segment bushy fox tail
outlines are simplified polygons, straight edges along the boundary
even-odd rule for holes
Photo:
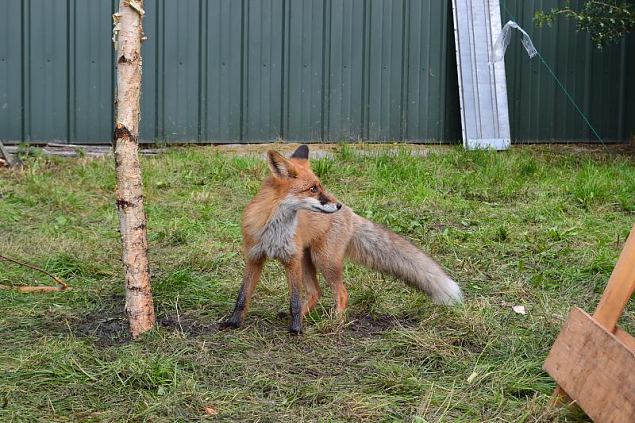
[[[378,271],[392,275],[403,280],[427,293],[435,303],[447,305],[462,303],[462,294],[459,286],[442,270],[438,264],[412,244],[398,235],[387,230],[380,226],[357,215],[353,215],[353,235],[347,249],[347,257],[353,261]]]

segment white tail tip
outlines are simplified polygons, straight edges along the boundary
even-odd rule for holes
[[[460,288],[458,284],[451,279],[447,278],[439,283],[435,288],[435,292],[431,296],[432,301],[437,304],[446,305],[457,305],[463,303],[463,295]]]

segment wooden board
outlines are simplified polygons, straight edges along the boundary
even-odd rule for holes
[[[616,337],[632,351],[635,351],[635,338],[633,338],[630,334],[619,327],[616,327],[615,331],[614,333]]]
[[[543,367],[564,390],[593,419],[598,422],[623,423],[635,423],[635,353],[617,337],[600,326],[589,314],[578,308],[574,308],[552,348]]]
[[[5,148],[2,142],[0,140],[0,160],[2,160],[2,162],[6,163],[7,166],[11,167],[13,163],[12,162],[11,158]]]
[[[630,298],[635,291],[635,224],[634,224],[612,273],[599,303],[593,316],[596,321],[610,331],[613,332],[616,324]]]

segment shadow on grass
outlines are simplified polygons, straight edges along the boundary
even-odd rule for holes
[[[71,320],[67,319],[62,323],[50,325],[48,329],[55,329],[66,334],[70,332],[75,336],[91,340],[96,347],[109,347],[125,345],[132,341],[124,309],[125,298],[119,295],[114,295],[105,299],[98,309],[77,317]],[[420,320],[414,317],[406,315],[371,314],[355,313],[350,315],[341,327],[340,333],[355,338],[369,338],[379,336],[388,331],[403,329],[413,329],[419,326]],[[190,338],[197,338],[211,335],[221,331],[219,323],[223,316],[212,316],[196,311],[187,311],[181,314],[167,313],[159,309],[157,313],[157,321],[158,327],[169,332],[175,332]],[[249,316],[245,323],[244,330],[252,329],[262,334],[286,331],[288,316],[286,312],[281,312],[273,320],[259,316]],[[305,328],[309,329],[315,325],[310,322],[305,322]]]

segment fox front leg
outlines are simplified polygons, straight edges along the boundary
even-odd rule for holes
[[[233,312],[229,319],[220,324],[222,328],[237,328],[241,326],[243,322],[245,314],[249,306],[250,301],[256,286],[258,284],[265,259],[253,259],[249,258],[247,262],[240,291],[239,292],[235,307]]]
[[[289,286],[290,300],[290,311],[291,319],[289,328],[289,332],[296,335],[302,333],[302,303],[301,292],[303,273],[301,259],[294,260],[286,265],[287,274],[287,278]]]

